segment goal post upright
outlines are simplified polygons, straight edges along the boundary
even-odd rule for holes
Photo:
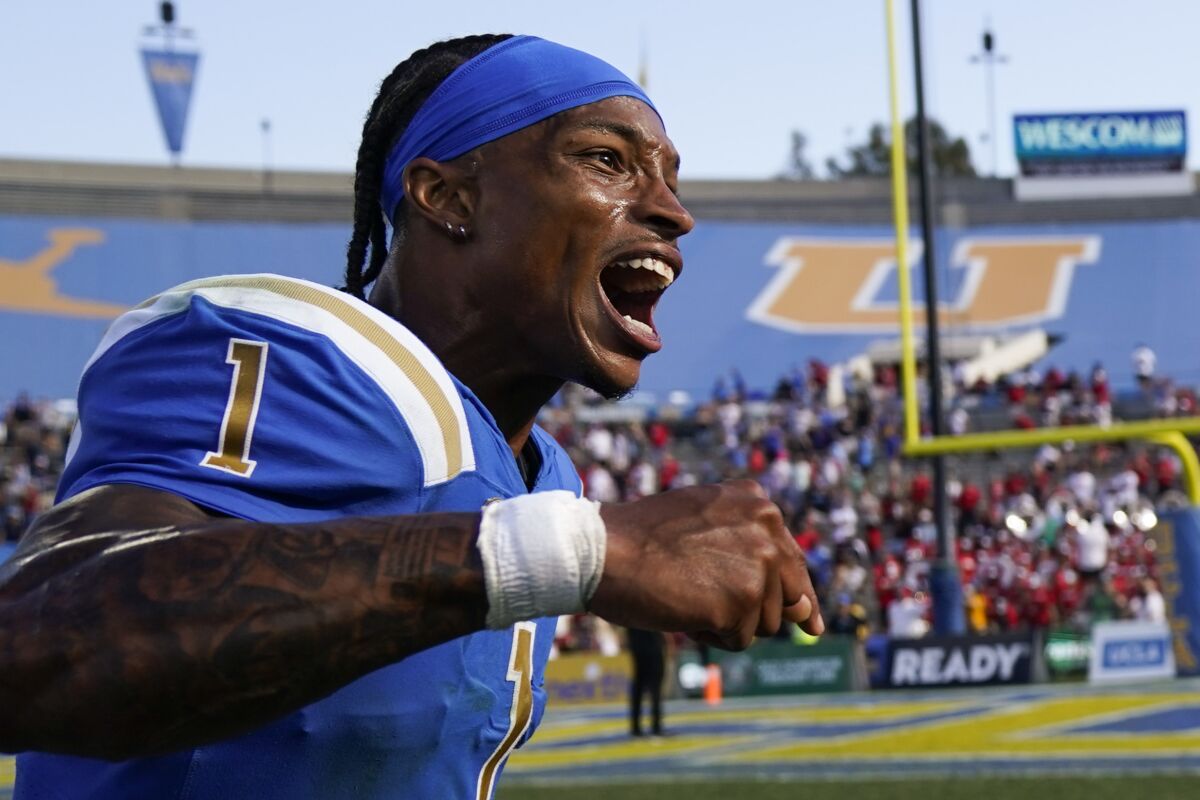
[[[910,0],[918,151],[920,215],[923,242],[922,261],[925,289],[927,375],[929,386],[931,432],[936,439],[943,431],[937,292],[934,269],[935,247],[933,232],[931,189],[932,182],[924,101],[919,0]],[[937,533],[937,552],[932,564],[929,578],[933,609],[933,628],[940,635],[962,635],[967,629],[956,547],[956,539],[950,524],[944,455],[934,454],[929,457],[933,470],[933,516]],[[907,143],[898,98],[893,0],[886,0],[890,107],[892,136],[891,157],[895,219],[897,230],[897,270],[902,298],[910,297],[907,245]],[[902,366],[906,417],[906,442],[912,443],[919,435],[919,417],[915,396],[916,371],[911,328],[911,308],[902,308],[902,350],[906,357]]]
[[[909,269],[909,230],[906,144],[898,97],[896,44],[893,0],[884,0],[886,21],[891,143],[890,156],[901,350],[901,385],[903,409],[903,455],[914,458],[932,458],[951,454],[1038,447],[1045,444],[1143,440],[1171,448],[1181,460],[1184,489],[1192,508],[1200,507],[1200,459],[1188,435],[1200,436],[1200,416],[1120,422],[1105,426],[1081,425],[1050,428],[922,437],[916,386],[916,356],[912,328],[913,313]],[[947,593],[943,600],[961,604],[961,587],[954,587],[957,591]],[[953,619],[964,610],[942,608],[939,615]],[[935,612],[938,608],[938,587],[934,586]],[[936,366],[930,365],[931,374],[936,375]],[[918,4],[914,1],[911,6],[916,13]],[[940,539],[949,534],[939,532]],[[926,314],[937,312],[926,308]]]

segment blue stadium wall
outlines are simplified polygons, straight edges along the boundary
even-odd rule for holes
[[[1158,353],[1160,372],[1200,384],[1200,337],[1195,320],[1200,309],[1200,220],[1129,223],[978,227],[940,231],[936,246],[945,325],[952,332],[1010,332],[1036,327],[1064,337],[1045,363],[1085,369],[1102,361],[1118,385],[1131,383],[1129,353],[1142,342]],[[888,227],[703,222],[684,241],[685,269],[680,281],[667,293],[656,315],[666,346],[645,367],[642,388],[661,397],[674,388],[705,394],[716,376],[736,367],[752,386],[770,387],[781,372],[812,357],[835,362],[863,352],[872,341],[895,338],[895,274]],[[347,229],[335,224],[194,223],[9,216],[0,218],[0,401],[25,390],[36,396],[71,397],[81,368],[114,314],[169,286],[195,278],[225,273],[276,272],[334,285],[340,280]]]

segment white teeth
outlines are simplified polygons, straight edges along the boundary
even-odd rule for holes
[[[624,315],[624,319],[630,323],[632,327],[649,336],[654,336],[654,330],[649,326],[639,320],[633,318],[629,315]]]
[[[652,278],[645,282],[638,284],[638,290],[643,291],[654,289],[665,289],[674,281],[674,270],[664,262],[655,258],[648,257],[646,258],[637,258],[621,262],[617,262],[616,266],[642,270],[646,270],[659,276],[658,278]]]

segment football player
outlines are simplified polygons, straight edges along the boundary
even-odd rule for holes
[[[643,359],[662,346],[652,318],[656,302],[683,269],[677,242],[694,224],[675,196],[678,157],[656,109],[640,87],[600,59],[535,37],[474,36],[436,44],[408,58],[384,81],[366,122],[357,166],[355,222],[344,291],[269,274],[211,278],[169,289],[116,319],[82,373],[78,418],[56,508],[43,515],[0,575],[1,748],[30,751],[18,758],[16,797],[490,798],[506,757],[536,728],[545,700],[541,686],[556,615],[589,610],[619,624],[690,632],[702,641],[738,649],[790,619],[819,634],[822,624],[801,554],[772,503],[749,481],[676,491],[621,505],[599,506],[580,497],[580,481],[560,446],[533,423],[539,409],[568,380],[614,397],[634,387]]]

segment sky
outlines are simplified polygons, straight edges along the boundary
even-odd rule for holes
[[[786,168],[792,129],[807,135],[809,159],[818,167],[864,137],[871,124],[888,120],[887,66],[883,0],[742,0],[718,3],[701,0],[609,0],[603,3],[463,0],[415,3],[401,0],[177,0],[178,23],[194,30],[201,57],[185,142],[184,165],[351,171],[363,119],[381,79],[413,50],[440,39],[471,33],[508,32],[538,35],[591,52],[636,77],[644,54],[649,89],[681,154],[683,179],[767,179]],[[994,173],[984,67],[970,63],[988,21],[1007,63],[995,67],[996,174],[1013,175],[1011,117],[1014,113],[1185,109],[1191,121],[1188,165],[1200,169],[1195,127],[1200,121],[1200,50],[1194,43],[1200,24],[1200,1],[1180,0],[922,0],[927,111],[969,142],[980,173]],[[0,0],[0,157],[167,164],[167,155],[138,54],[143,26],[157,20],[155,0]],[[897,0],[902,114],[914,110],[908,1]],[[269,142],[261,131],[261,120],[271,120]]]

